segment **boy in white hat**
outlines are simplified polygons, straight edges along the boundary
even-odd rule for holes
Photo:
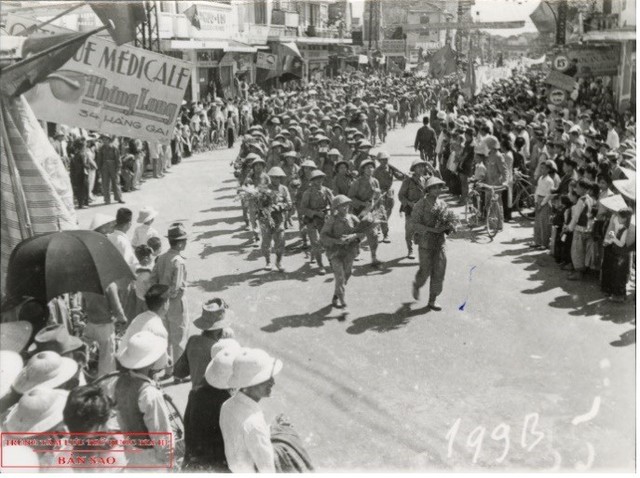
[[[220,413],[223,403],[229,399],[231,395],[228,383],[233,371],[233,362],[242,349],[234,339],[222,339],[213,346],[211,352],[211,359],[207,367],[201,384],[190,392],[184,416],[185,430],[185,456],[183,470],[198,471],[230,472],[225,455],[224,442],[220,426]]]
[[[160,235],[152,226],[153,223],[158,214],[156,210],[151,207],[144,207],[139,213],[137,221],[140,225],[135,228],[131,243],[134,248],[141,245],[147,245],[149,237],[160,237]]]
[[[167,366],[167,339],[148,331],[144,330],[133,335],[117,355],[117,360],[125,371],[112,378],[104,381],[100,384],[114,403],[120,431],[124,434],[128,432],[172,432],[170,413],[162,392],[152,377]],[[169,446],[163,446],[155,440],[152,446],[135,446],[131,453],[126,453],[128,465],[169,465],[171,459]],[[151,438],[149,436],[135,435],[137,439]]]
[[[235,473],[252,473],[256,471],[263,473],[275,473],[274,449],[270,440],[271,434],[259,404],[260,399],[269,397],[275,381],[274,377],[282,370],[282,362],[268,355],[265,351],[257,349],[243,349],[233,362],[233,372],[227,387],[239,389],[238,393],[224,403],[220,413],[220,426],[224,442],[226,459],[230,470]]]

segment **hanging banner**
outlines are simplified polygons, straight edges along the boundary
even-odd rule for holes
[[[118,46],[112,41],[92,36],[63,67],[48,77],[48,81],[39,84],[25,95],[38,119],[51,122],[80,127],[102,133],[125,136],[131,138],[168,143],[188,84],[191,78],[191,64],[182,60],[141,49],[126,44]]]
[[[591,47],[579,48],[573,47],[558,54],[553,58],[552,65],[554,69],[564,73],[571,69],[574,62],[577,69],[577,73],[571,76],[577,77],[606,76],[616,76],[618,71],[618,65],[620,57],[619,45],[612,44],[606,47]]]
[[[277,66],[277,54],[258,52],[256,59],[256,67],[268,70],[275,70]]]

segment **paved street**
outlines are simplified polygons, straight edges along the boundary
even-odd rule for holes
[[[315,465],[322,471],[501,470],[585,469],[634,470],[635,381],[635,331],[633,299],[623,305],[606,303],[595,280],[570,283],[547,252],[531,252],[526,245],[533,232],[529,222],[508,223],[492,242],[483,233],[462,232],[448,241],[448,266],[440,312],[425,311],[428,290],[423,288],[423,301],[413,302],[410,289],[418,262],[405,260],[404,227],[396,207],[391,219],[392,243],[380,245],[379,258],[386,262],[380,271],[368,267],[369,253],[364,251],[347,288],[349,313],[345,318],[328,306],[333,292],[332,275],[318,276],[297,248],[289,248],[284,263],[289,273],[263,271],[264,262],[245,229],[236,195],[237,184],[229,164],[238,148],[187,158],[162,180],[149,179],[139,191],[124,196],[135,217],[139,208],[150,204],[161,212],[155,226],[162,232],[173,221],[184,221],[192,236],[187,248],[190,316],[197,318],[202,300],[222,296],[236,312],[234,328],[242,345],[260,347],[284,361],[285,367],[277,379],[273,397],[264,402],[268,420],[281,412],[287,415],[302,436]],[[385,147],[392,155],[391,163],[406,172],[415,156],[412,145],[418,123],[412,123],[404,130],[391,132]],[[80,227],[87,227],[94,212],[115,213],[118,204],[79,211]],[[190,384],[168,388],[183,409]],[[289,231],[287,244],[296,245],[298,233]]]

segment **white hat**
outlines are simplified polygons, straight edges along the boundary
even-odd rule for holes
[[[441,120],[446,118],[446,113],[443,111],[439,111],[437,114],[437,118]]]
[[[15,391],[21,394],[25,394],[36,387],[55,388],[63,384],[73,377],[78,370],[78,363],[72,359],[66,357],[62,357],[57,353],[53,351],[44,351],[38,353],[32,357],[18,375],[12,386]]]
[[[214,359],[217,354],[223,350],[229,349],[236,350],[241,350],[242,348],[236,340],[232,338],[224,338],[219,340],[211,347],[210,354],[211,359]]]
[[[229,388],[244,388],[260,384],[268,380],[280,372],[283,365],[281,361],[272,357],[263,350],[258,349],[244,348],[235,359],[233,365],[233,373],[228,384]]]
[[[95,230],[107,225],[111,223],[115,223],[115,218],[101,213],[97,213],[93,218],[91,223],[89,227],[90,230]]]
[[[116,356],[120,364],[127,369],[136,370],[154,364],[166,353],[168,344],[167,338],[162,337],[148,331],[143,330],[133,335],[126,344],[124,348]]]
[[[23,361],[21,357],[17,352],[5,350],[0,350],[0,398],[10,391],[11,385],[19,374],[23,366]]]
[[[208,365],[205,372],[205,379],[209,385],[215,388],[224,390],[231,388],[229,385],[229,381],[233,373],[233,365],[237,356],[242,353],[242,348],[227,347],[215,355]]]
[[[145,223],[154,219],[158,216],[158,211],[149,206],[147,206],[140,210],[139,213],[137,221],[139,223]]]
[[[15,407],[13,407],[7,416],[4,428],[7,432],[32,433],[47,432],[63,421],[63,411],[67,401],[68,391],[48,388],[36,388],[23,395]]]

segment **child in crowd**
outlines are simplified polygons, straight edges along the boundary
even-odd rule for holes
[[[147,310],[145,296],[148,290],[151,286],[151,275],[154,264],[153,257],[153,250],[147,245],[140,245],[135,248],[135,254],[140,266],[136,269],[136,278],[134,286],[136,297],[136,308],[135,313],[137,315]]]
[[[147,241],[147,245],[151,248],[154,261],[154,264],[156,260],[157,262],[157,258],[162,252],[162,242],[160,238],[161,237],[152,236],[154,237],[150,237]]]
[[[159,212],[150,207],[146,207],[139,211],[139,215],[137,221],[140,225],[135,229],[131,243],[135,247],[143,245],[147,245],[149,238],[154,237],[160,237],[159,233],[151,226]]]
[[[564,232],[562,232],[561,237],[562,246],[561,247],[561,264],[563,270],[573,271],[573,267],[571,257],[571,245],[573,238],[573,232],[567,229],[571,221],[574,208],[578,201],[579,197],[575,190],[571,189],[568,196],[563,196],[567,198],[562,204],[566,204],[566,208],[564,212],[564,223],[563,228]]]

